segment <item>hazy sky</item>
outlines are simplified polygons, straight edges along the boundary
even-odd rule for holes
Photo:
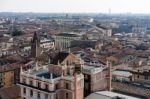
[[[137,13],[150,13],[150,0],[0,0],[0,12],[93,12],[104,13],[108,13],[110,8],[112,13],[124,13],[128,12]]]

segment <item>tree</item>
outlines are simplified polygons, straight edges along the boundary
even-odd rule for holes
[[[12,36],[19,36],[23,34],[23,32],[19,30],[15,30],[12,32]]]

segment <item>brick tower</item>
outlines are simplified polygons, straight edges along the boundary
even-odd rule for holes
[[[81,74],[82,66],[83,65],[81,62],[75,66],[74,80],[75,92],[74,96],[75,94],[74,99],[83,99],[84,97],[84,77],[82,73]]]
[[[33,38],[31,42],[31,56],[32,58],[36,58],[39,57],[40,53],[41,53],[40,44],[40,40],[36,32],[35,31]]]

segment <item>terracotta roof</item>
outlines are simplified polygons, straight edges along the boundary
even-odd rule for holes
[[[19,86],[16,85],[8,88],[4,88],[0,89],[0,95],[1,99],[14,99],[19,97],[20,95],[20,90]]]
[[[63,60],[70,54],[67,52],[59,52],[54,58],[52,61],[52,64],[56,64],[54,65],[58,64],[58,60],[60,64],[61,62],[62,64]]]
[[[25,61],[25,58],[22,56],[18,54],[14,54],[12,55],[8,55],[4,58],[8,60],[19,61],[20,62],[21,61]]]
[[[0,40],[0,42],[9,42],[7,41],[11,38],[9,37],[1,37]]]
[[[13,70],[19,68],[26,65],[19,63],[13,63],[11,64],[7,64],[0,67],[0,72],[4,72]]]

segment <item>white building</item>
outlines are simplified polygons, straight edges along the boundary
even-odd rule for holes
[[[71,42],[74,40],[80,40],[81,36],[77,35],[78,34],[65,33],[62,33],[55,35],[54,39],[55,37],[55,47],[56,49],[67,48],[71,46]]]
[[[54,41],[53,41],[50,39],[42,39],[44,40],[40,40],[40,47],[46,49],[55,49]]]
[[[91,40],[97,40],[104,37],[104,36],[108,36],[108,37],[112,36],[112,30],[108,28],[102,27],[96,27],[89,29],[86,34],[88,39]]]

